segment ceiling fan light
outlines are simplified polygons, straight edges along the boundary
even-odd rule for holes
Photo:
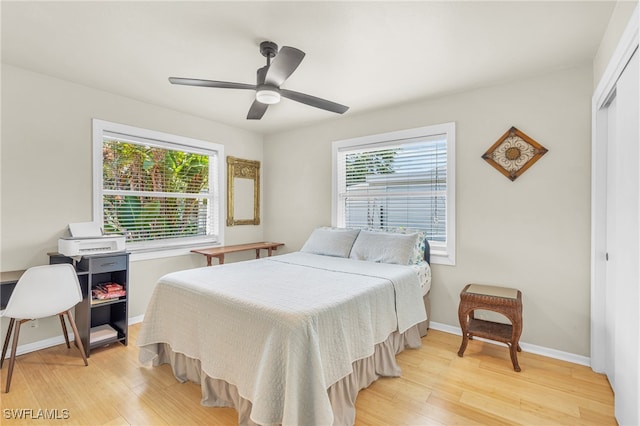
[[[261,103],[266,104],[277,104],[280,100],[280,93],[274,90],[266,89],[261,89],[256,92],[256,100]]]

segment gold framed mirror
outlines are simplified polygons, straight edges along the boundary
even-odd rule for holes
[[[227,226],[244,225],[260,225],[260,162],[228,156],[227,159]]]

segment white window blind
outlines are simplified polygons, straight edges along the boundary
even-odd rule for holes
[[[202,242],[213,243],[219,241],[220,219],[219,184],[220,152],[207,146],[213,145],[205,142],[128,127],[124,130],[114,123],[98,122],[100,129],[94,134],[94,161],[99,164],[95,171],[96,186],[94,220],[102,223],[105,234],[120,234],[126,236],[127,248],[132,250],[165,248]]]
[[[435,262],[453,264],[454,206],[453,166],[451,152],[453,141],[453,122],[443,130],[442,125],[338,142],[334,145],[335,189],[334,195],[335,211],[335,225],[342,227],[388,230],[404,229],[425,231],[431,246]]]

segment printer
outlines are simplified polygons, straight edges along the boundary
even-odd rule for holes
[[[102,230],[98,224],[94,222],[68,224],[71,236],[59,238],[58,243],[58,252],[66,256],[77,256],[115,252],[125,250],[125,236],[119,235],[103,235]]]

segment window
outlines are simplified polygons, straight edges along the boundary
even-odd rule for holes
[[[343,227],[391,230],[400,228],[425,231],[431,247],[432,263],[455,265],[455,196],[454,169],[455,123],[437,125],[334,142],[333,147],[333,225]]]
[[[101,223],[105,234],[118,234],[126,236],[127,248],[132,251],[152,251],[192,247],[200,243],[211,244],[221,242],[221,201],[220,196],[222,161],[224,154],[222,145],[99,120],[93,120],[94,168],[94,221]]]

